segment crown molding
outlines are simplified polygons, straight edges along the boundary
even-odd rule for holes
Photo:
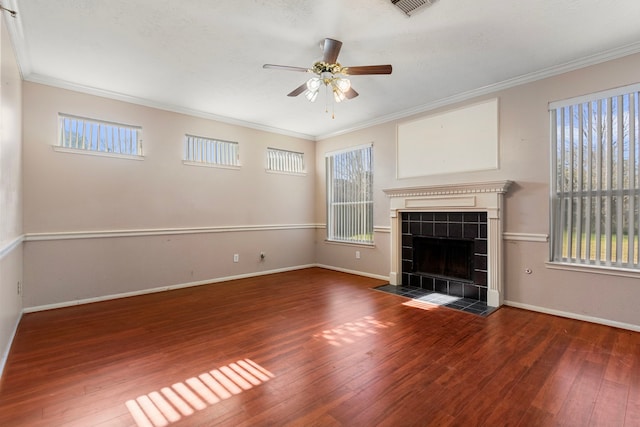
[[[74,83],[34,73],[28,52],[28,45],[24,36],[22,21],[17,0],[4,0],[5,7],[17,11],[17,16],[13,18],[5,13],[5,20],[23,80],[60,88],[163,110],[221,122],[257,130],[314,141],[318,141],[334,137],[419,114],[524,84],[533,82],[604,62],[617,59],[640,52],[640,41],[581,58],[535,72],[526,74],[479,88],[457,94],[404,110],[365,121],[332,133],[313,135],[296,132],[210,113],[123,94]]]
[[[26,40],[24,36],[23,25],[18,4],[16,0],[4,0],[3,5],[8,9],[15,11],[16,13],[15,17],[12,17],[9,13],[5,12],[1,13],[5,16],[4,20],[14,52],[20,74],[23,79],[27,76],[31,74],[32,68],[30,59],[27,53],[29,51]]]
[[[89,86],[76,84],[68,81],[34,73],[26,74],[22,77],[26,81],[92,95],[157,109],[225,123],[266,132],[314,141],[317,139],[312,135],[295,132],[256,123],[219,115],[202,111],[150,100],[143,98],[124,94],[117,92],[105,90]]]
[[[638,53],[640,53],[640,41],[620,47],[555,66],[546,68],[536,72],[526,74],[489,85],[436,100],[432,102],[363,122],[336,132],[316,136],[314,140],[318,141],[342,135],[392,121],[402,119],[450,105],[493,93],[558,75],[601,63]]]

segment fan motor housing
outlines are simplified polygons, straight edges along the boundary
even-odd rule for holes
[[[418,10],[431,5],[437,0],[390,0],[392,4],[396,6],[408,16],[410,16]]]

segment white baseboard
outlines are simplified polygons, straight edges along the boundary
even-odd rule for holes
[[[345,269],[326,265],[316,264],[308,264],[271,270],[217,278],[185,283],[166,286],[135,291],[76,300],[24,308],[22,312],[27,313],[42,311],[104,301],[166,291],[223,282],[240,279],[260,276],[315,267],[323,268],[388,281],[388,277],[369,273]]]
[[[23,309],[23,313],[35,312],[67,307],[104,301],[166,291],[184,288],[223,282],[240,279],[260,276],[313,267],[318,266],[314,264],[309,264],[264,271],[216,278],[179,284],[122,293],[89,298],[31,307],[27,307]]]
[[[332,266],[320,264],[316,264],[315,266],[331,270],[352,274],[381,280],[390,281],[388,276],[372,274],[370,273],[353,270]]]
[[[624,329],[640,332],[640,325],[631,324],[600,318],[552,309],[544,307],[537,306],[511,301],[504,301],[505,305],[532,311],[578,320]]]
[[[0,377],[1,379],[4,372],[5,366],[14,340],[17,332],[18,327],[22,317],[22,313],[20,313],[16,321],[6,347],[4,351],[0,360]]]

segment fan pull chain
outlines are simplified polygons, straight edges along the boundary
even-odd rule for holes
[[[327,113],[328,115],[329,109],[328,111],[329,95],[329,89],[327,85],[325,83],[325,113]]]

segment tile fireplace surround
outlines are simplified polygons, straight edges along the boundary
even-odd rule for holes
[[[402,285],[402,212],[453,212],[457,213],[474,212],[486,212],[487,216],[487,306],[496,307],[502,305],[504,297],[503,284],[503,242],[502,238],[503,204],[503,196],[513,181],[494,181],[477,183],[442,185],[389,189],[383,191],[390,199],[391,235],[391,270],[389,275],[390,285]]]

